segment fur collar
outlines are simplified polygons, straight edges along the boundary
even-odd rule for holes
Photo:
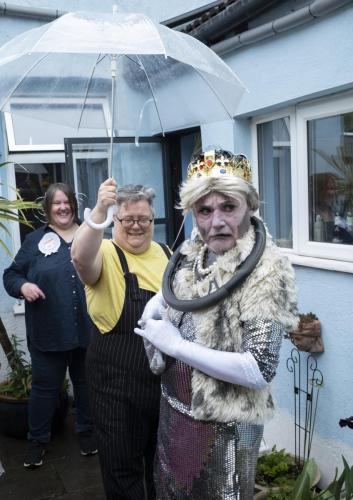
[[[233,291],[227,299],[201,312],[193,313],[196,341],[213,349],[242,352],[242,324],[246,321],[264,319],[279,322],[286,331],[297,326],[296,290],[293,270],[287,259],[282,256],[267,233],[266,248],[255,269],[242,285]],[[262,390],[257,391],[214,379],[196,370],[193,370],[192,381],[192,412],[195,418],[203,420],[214,420],[224,422],[236,420],[260,424],[271,417],[274,407],[269,386]],[[243,238],[237,241],[237,246],[217,258],[217,266],[213,276],[194,282],[193,264],[203,244],[198,232],[194,232],[192,239],[185,242],[181,251],[186,257],[183,265],[176,274],[174,281],[174,292],[179,299],[190,299],[206,295],[212,287],[212,282],[214,278],[219,286],[227,282],[234,274],[238,266],[250,253],[255,241],[254,228],[251,226]],[[169,309],[169,317],[174,323],[178,323],[182,315],[177,311]]]

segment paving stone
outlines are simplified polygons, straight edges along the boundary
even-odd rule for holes
[[[98,455],[85,457],[80,454],[78,442],[74,429],[74,412],[71,411],[62,430],[54,435],[51,442],[47,446],[43,466],[33,470],[24,469],[23,458],[28,441],[13,438],[0,434],[0,459],[6,472],[0,477],[0,500],[47,500],[51,499],[66,500],[104,500],[105,498],[100,471]]]
[[[4,500],[38,500],[49,497],[56,498],[62,496],[65,492],[64,486],[54,467],[50,466],[44,466],[34,470],[26,470],[23,466],[7,470],[0,481],[0,498]]]

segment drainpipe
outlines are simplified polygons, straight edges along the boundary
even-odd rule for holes
[[[40,8],[24,6],[17,5],[4,2],[0,2],[0,16],[5,16],[22,17],[36,19],[45,21],[49,22],[61,16],[67,12],[64,11],[60,11],[56,9],[44,8]]]
[[[281,2],[283,0],[238,0],[228,6],[218,14],[207,21],[203,22],[201,26],[191,30],[188,33],[208,45],[212,39],[219,39],[222,35],[227,33],[231,29],[245,22],[256,14],[268,9],[269,7]]]
[[[244,46],[251,44],[297,27],[314,20],[320,17],[328,14],[342,7],[353,3],[353,0],[314,0],[311,4],[270,22],[264,24],[235,36],[226,39],[210,46],[216,53],[224,55],[225,53],[236,50]]]
[[[161,24],[165,25],[170,28],[175,28],[179,30],[182,26],[186,25],[189,22],[193,22],[197,18],[201,17],[210,11],[218,11],[226,8],[225,1],[223,0],[218,0],[213,2],[179,15],[164,21],[161,21]]]

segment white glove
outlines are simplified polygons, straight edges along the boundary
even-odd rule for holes
[[[184,340],[181,336],[179,330],[172,325],[169,321],[149,319],[144,325],[144,329],[139,328],[135,328],[134,332],[145,338],[161,351],[168,355],[180,360],[210,376],[223,381],[254,389],[261,389],[268,386],[262,375],[255,359],[250,352],[241,353],[220,351],[209,348],[197,343]]]
[[[147,303],[144,310],[141,318],[144,322],[150,319],[162,319],[162,314],[166,309],[167,305],[164,299],[161,291],[160,291],[152,297]]]
[[[147,319],[147,321],[141,320],[138,323],[141,328],[135,328],[134,332],[146,339],[162,352],[170,356],[175,357],[178,350],[178,345],[184,341],[181,336],[179,330],[173,326],[171,322],[164,320]]]

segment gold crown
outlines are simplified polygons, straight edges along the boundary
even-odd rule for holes
[[[247,182],[251,182],[252,175],[250,162],[245,155],[241,154],[236,155],[228,151],[219,149],[217,150],[210,150],[200,154],[192,158],[188,166],[187,175],[187,179],[209,176],[217,176],[226,174],[242,178]]]

